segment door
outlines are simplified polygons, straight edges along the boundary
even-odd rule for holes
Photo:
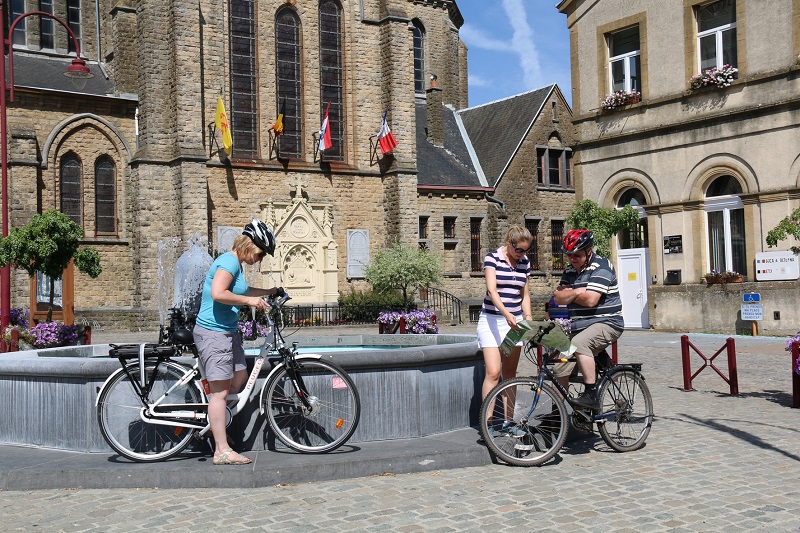
[[[635,248],[618,250],[618,270],[617,274],[619,290],[622,302],[624,323],[626,328],[638,328],[649,329],[648,300],[647,290],[649,279],[648,248]]]

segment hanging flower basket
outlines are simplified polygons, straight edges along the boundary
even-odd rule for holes
[[[637,91],[618,91],[605,97],[601,103],[601,109],[605,111],[613,110],[630,104],[634,104],[639,102],[641,98],[641,93]]]
[[[721,88],[730,86],[738,73],[738,69],[727,64],[718,69],[715,67],[704,71],[689,78],[690,90],[696,90],[711,87]]]

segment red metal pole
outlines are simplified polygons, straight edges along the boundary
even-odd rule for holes
[[[795,408],[800,408],[800,375],[798,375],[796,370],[798,362],[800,358],[800,342],[796,341],[792,343],[791,357],[792,365],[793,400],[792,407]]]
[[[538,345],[537,348],[537,362],[539,367],[541,367],[542,363],[543,351],[542,345]]]
[[[734,339],[729,337],[726,342],[727,350],[730,387],[731,395],[739,396],[738,383],[738,375],[736,359],[735,344]]]
[[[618,348],[617,343],[615,340],[612,344],[612,355],[611,357],[613,366],[618,364]]]
[[[683,371],[684,391],[689,391],[693,390],[691,383],[691,374],[689,352],[689,343],[687,335],[682,335],[681,338],[682,363]]]

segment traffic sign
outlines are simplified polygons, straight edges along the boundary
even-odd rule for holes
[[[743,320],[758,321],[763,320],[763,304],[741,304],[741,319]]]
[[[760,293],[744,293],[743,296],[743,302],[746,303],[758,303],[761,301],[761,297]]]

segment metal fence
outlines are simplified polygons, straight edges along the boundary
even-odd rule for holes
[[[309,305],[299,305],[283,308],[284,323],[289,326],[327,326],[346,325],[375,324],[380,312],[389,310],[386,306],[370,305],[350,306],[328,305],[321,306]],[[390,309],[400,311],[416,309],[415,305],[407,309]]]

